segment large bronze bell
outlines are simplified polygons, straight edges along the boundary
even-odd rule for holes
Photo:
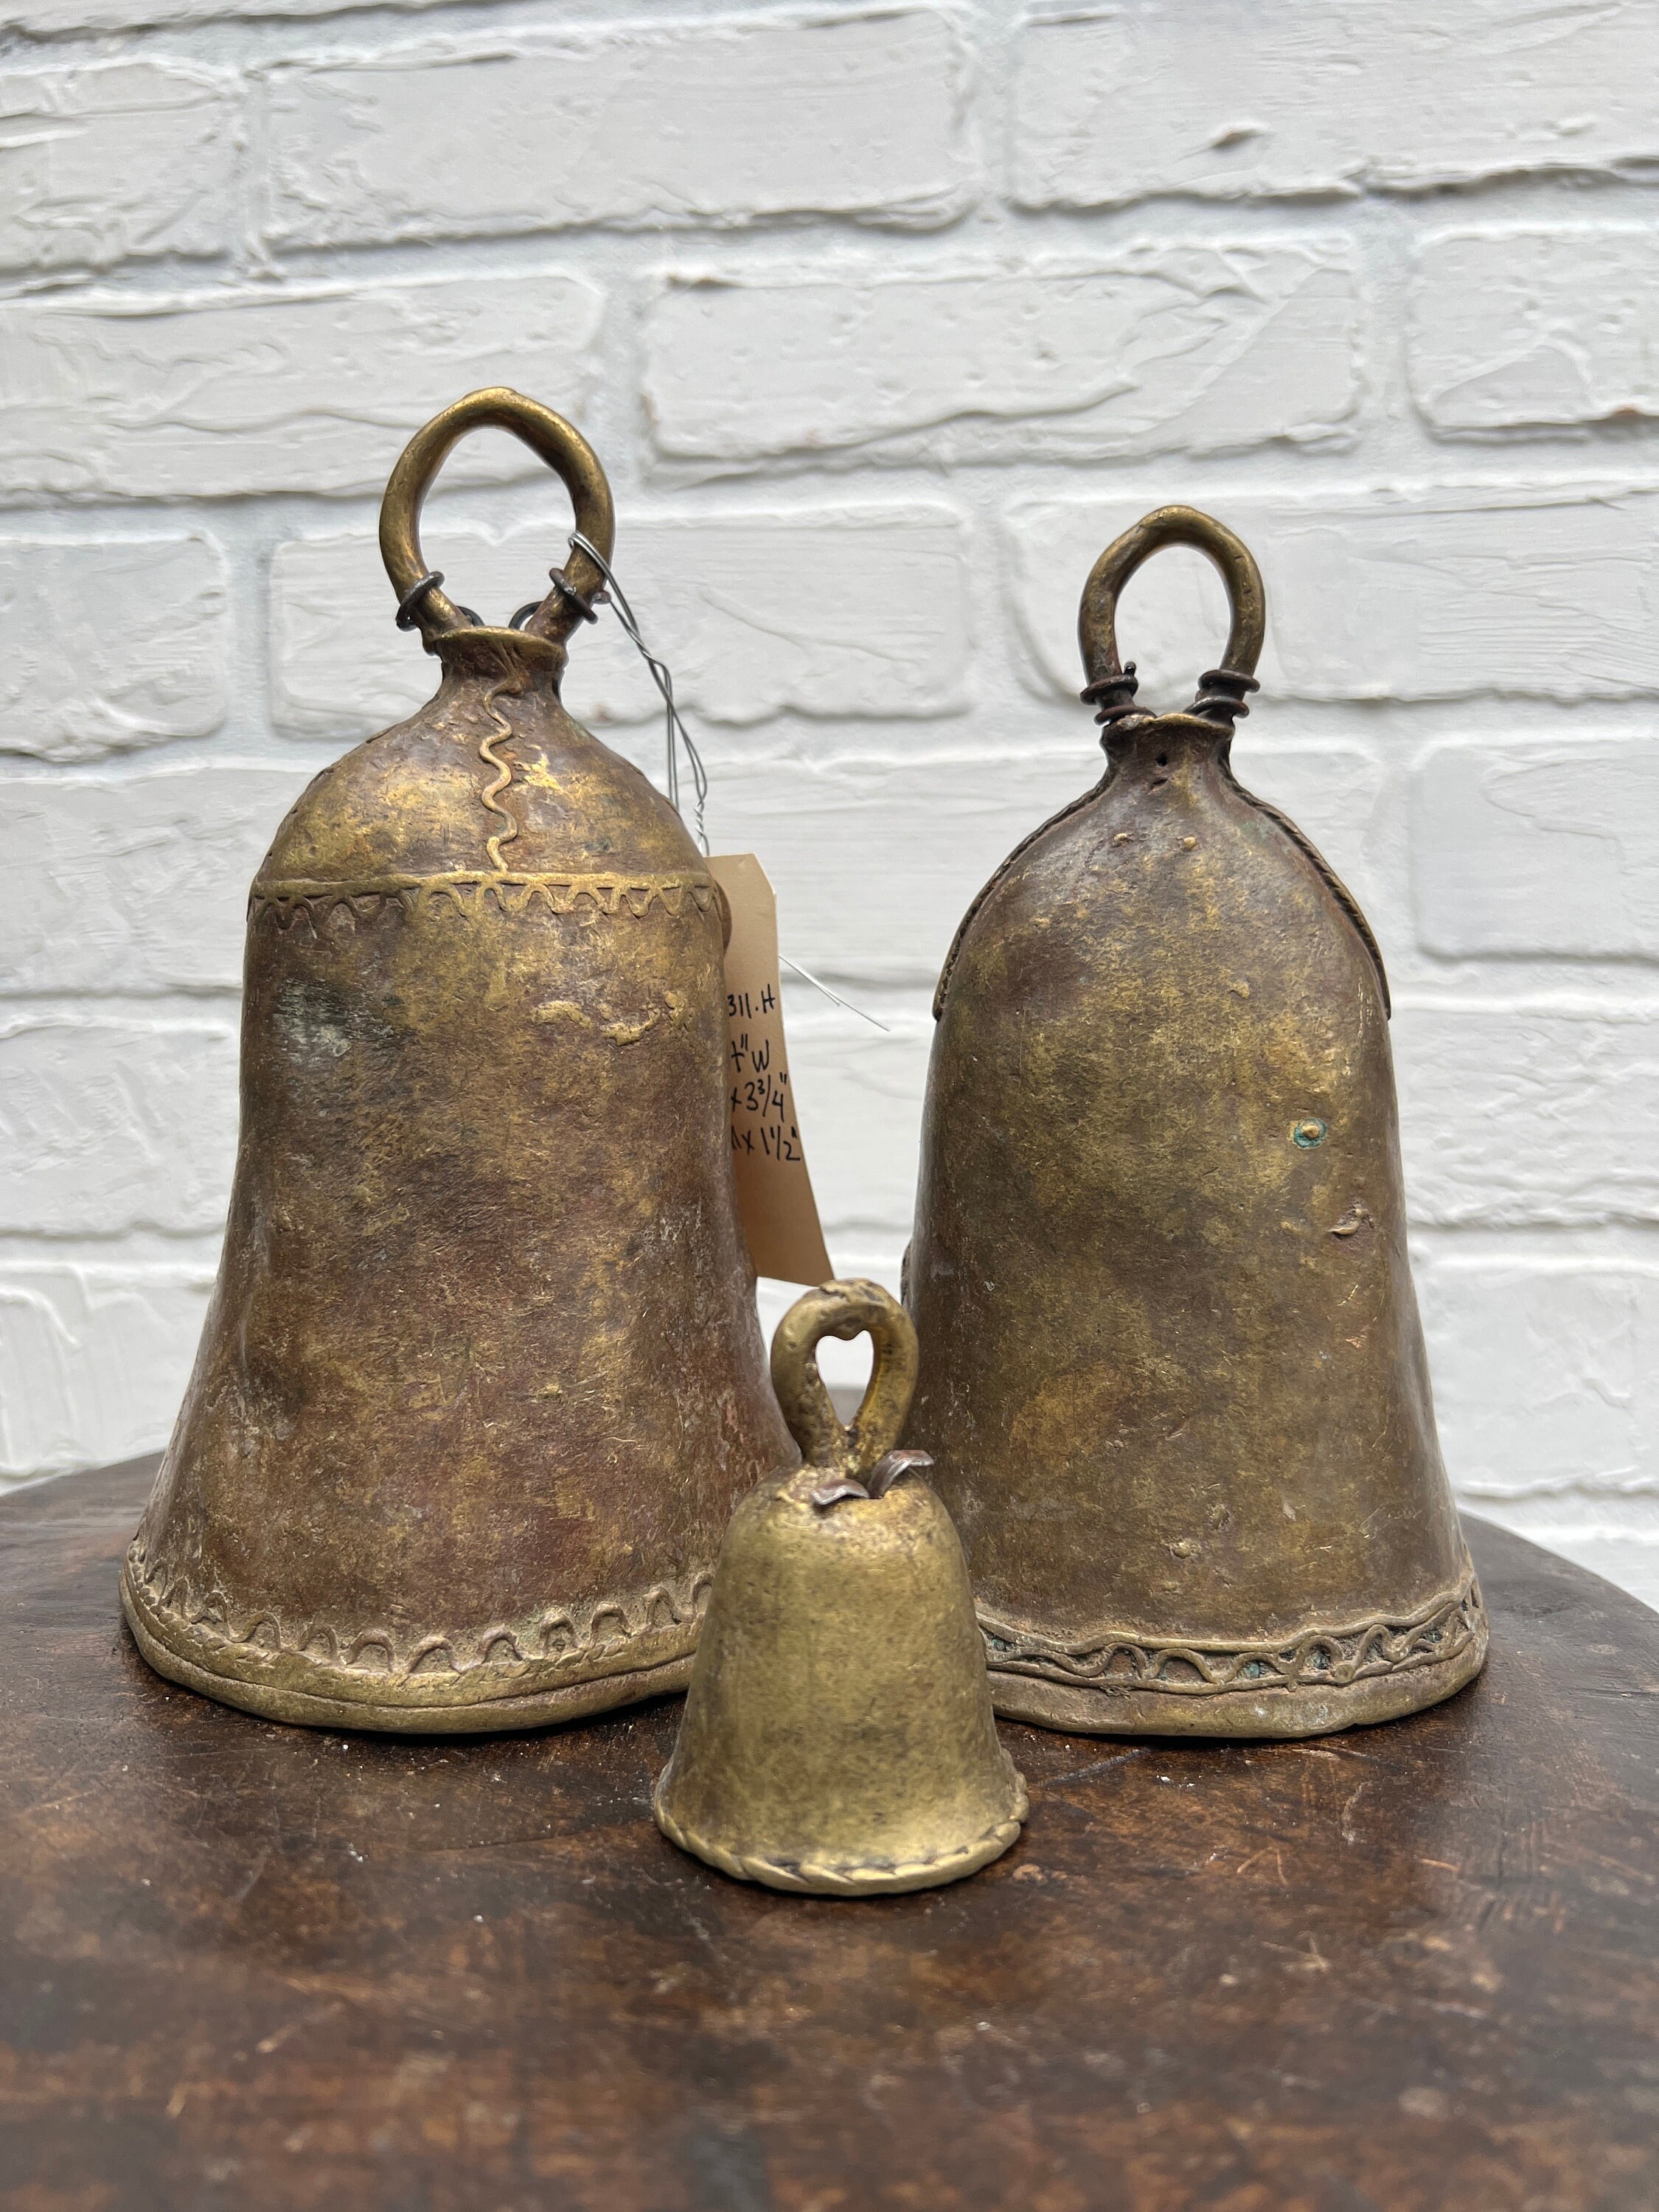
[[[1105,727],[1106,776],[1017,848],[968,910],[939,981],[908,1296],[921,1346],[914,1423],[968,1551],[1000,1712],[1061,1728],[1098,1732],[1302,1736],[1407,1713],[1458,1690],[1482,1665],[1488,1627],[1441,1461],[1408,1257],[1384,970],[1356,902],[1298,830],[1237,784],[1228,756],[1264,636],[1265,602],[1256,563],[1233,534],[1189,507],[1159,508],[1105,550],[1086,584],[1079,624],[1088,687]],[[1174,543],[1197,546],[1220,568],[1233,605],[1227,653],[1185,714],[1139,709],[1115,639],[1118,592],[1152,552]]]
[[[564,479],[580,534],[608,562],[614,533],[611,492],[592,449],[562,418],[509,390],[464,398],[413,439],[387,484],[380,542],[400,611],[443,667],[432,702],[317,777],[282,825],[250,894],[243,1023],[240,1145],[221,1273],[185,1402],[121,1582],[125,1611],[144,1656],[174,1680],[279,1720],[418,1732],[525,1728],[684,1686],[720,1540],[736,1499],[795,1454],[768,1384],[750,1265],[734,1205],[723,1070],[722,901],[676,812],[641,775],[573,721],[559,700],[566,640],[591,611],[601,571],[579,550],[520,627],[486,627],[447,597],[419,547],[421,500],[456,440],[486,423],[516,434]]]
[[[726,1536],[675,1749],[653,1796],[657,1822],[672,1841],[732,1875],[783,1889],[855,1897],[913,1890],[957,1881],[993,1861],[1014,1842],[1027,1809],[1025,1787],[997,1736],[970,1589],[958,1540],[937,1497],[920,1477],[926,1455],[892,1449],[906,1418],[916,1370],[916,1341],[908,1316],[876,1283],[830,1283],[796,1302],[774,1336],[772,1378],[806,1463],[764,1484],[739,1504]],[[836,1417],[812,1353],[825,1334],[849,1339],[867,1328],[872,1337],[872,1376],[850,1431]]]

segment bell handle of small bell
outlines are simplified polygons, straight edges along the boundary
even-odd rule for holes
[[[1229,596],[1231,623],[1222,665],[1203,675],[1191,713],[1230,725],[1234,716],[1248,713],[1243,694],[1258,688],[1254,677],[1265,635],[1265,591],[1259,567],[1243,542],[1218,520],[1189,506],[1174,504],[1153,510],[1109,544],[1097,559],[1085,585],[1079,606],[1079,635],[1087,684],[1081,696],[1101,708],[1100,721],[1113,722],[1139,711],[1133,704],[1136,686],[1134,665],[1121,661],[1116,633],[1117,600],[1127,582],[1153,554],[1169,545],[1186,544],[1205,554],[1220,572]]]
[[[896,1444],[908,1413],[919,1367],[915,1331],[908,1312],[880,1285],[866,1279],[833,1282],[810,1291],[788,1310],[774,1334],[770,1375],[781,1410],[808,1465],[863,1484]],[[872,1368],[858,1413],[849,1427],[842,1425],[813,1357],[816,1346],[826,1335],[848,1340],[866,1331],[872,1338]]]
[[[615,518],[611,489],[598,457],[580,434],[559,414],[507,387],[489,387],[473,392],[434,416],[409,441],[388,479],[380,512],[379,544],[405,627],[417,623],[426,638],[471,626],[471,618],[432,579],[422,550],[418,522],[423,501],[445,459],[462,437],[487,426],[507,430],[532,449],[559,476],[571,496],[576,531],[609,562],[614,547]],[[574,550],[555,587],[522,626],[526,633],[561,643],[590,612],[589,603],[605,581],[598,566],[579,549]]]

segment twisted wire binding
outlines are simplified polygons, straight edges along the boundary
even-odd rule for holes
[[[443,571],[428,570],[399,599],[395,618],[397,627],[406,631],[418,626],[418,605],[429,591],[441,586],[444,580]]]
[[[591,560],[604,577],[613,608],[622,626],[645,663],[665,705],[666,793],[678,811],[681,811],[678,748],[683,745],[690,767],[695,793],[696,835],[705,855],[710,852],[704,821],[708,787],[707,772],[675,702],[672,672],[647,646],[632,609],[607,560],[580,531],[570,537],[568,545]],[[581,605],[579,596],[557,571],[553,571],[553,580]]]

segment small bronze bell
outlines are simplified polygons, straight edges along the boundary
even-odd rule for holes
[[[916,1346],[908,1316],[877,1284],[829,1284],[799,1300],[779,1326],[771,1352],[774,1388],[807,1463],[764,1483],[738,1506],[725,1540],[676,1747],[653,1796],[657,1822],[670,1840],[729,1875],[782,1889],[859,1897],[937,1886],[974,1874],[1013,1843],[1028,1809],[1024,1784],[998,1740],[962,1549],[943,1506],[920,1476],[927,1455],[895,1450],[915,1382]],[[836,1418],[812,1352],[824,1334],[851,1338],[867,1329],[872,1339],[872,1375],[850,1431]]]
[[[458,438],[487,423],[516,434],[564,479],[582,538],[610,560],[612,500],[596,456],[568,422],[514,392],[495,389],[458,402],[416,435],[391,477],[380,542],[404,626],[417,623],[444,673],[432,702],[323,773],[284,820],[250,894],[242,1037],[240,1138],[221,1273],[186,1400],[121,1583],[127,1619],[149,1662],[191,1687],[282,1721],[420,1732],[522,1729],[684,1686],[720,1538],[735,1500],[793,1453],[770,1390],[732,1186],[723,1063],[722,901],[676,812],[640,774],[572,721],[559,701],[567,637],[591,612],[601,571],[578,550],[545,599],[509,628],[488,628],[446,597],[418,543],[422,498]]]
[[[1189,507],[1158,509],[1106,550],[1087,582],[1079,622],[1088,690],[1106,728],[1106,777],[1018,846],[968,910],[939,982],[908,1295],[921,1346],[915,1419],[969,1559],[999,1712],[1073,1730],[1301,1737],[1395,1717],[1450,1695],[1480,1668],[1488,1627],[1442,1463],[1407,1253],[1385,982],[1379,951],[1356,902],[1297,828],[1236,782],[1228,754],[1263,639],[1266,608],[1257,566],[1234,535]],[[1222,570],[1233,608],[1224,666],[1206,675],[1189,712],[1154,716],[1138,708],[1115,641],[1117,594],[1149,555],[1171,543],[1197,546]]]

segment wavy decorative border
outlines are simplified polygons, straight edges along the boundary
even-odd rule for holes
[[[1455,1589],[1437,1595],[1408,1616],[1376,1615],[1356,1624],[1304,1631],[1290,1638],[1237,1644],[1144,1638],[1124,1630],[1106,1629],[1074,1638],[1055,1638],[999,1620],[981,1607],[979,1617],[991,1671],[1109,1691],[1157,1692],[1188,1698],[1248,1692],[1336,1687],[1447,1662],[1464,1652],[1480,1636],[1486,1619],[1477,1578],[1471,1566]]]
[[[617,1664],[631,1645],[652,1644],[637,1664],[652,1667],[692,1648],[713,1581],[712,1566],[678,1582],[662,1582],[631,1597],[604,1598],[580,1607],[550,1606],[530,1622],[500,1623],[476,1631],[396,1632],[374,1624],[348,1631],[316,1619],[285,1623],[270,1608],[234,1609],[220,1593],[201,1595],[183,1577],[153,1570],[137,1538],[126,1557],[126,1580],[158,1639],[176,1650],[192,1650],[209,1668],[215,1658],[230,1668],[301,1663],[319,1696],[327,1682],[338,1683],[353,1698],[407,1698],[454,1691],[468,1675],[488,1669],[496,1695],[522,1692],[526,1673],[580,1681],[585,1667],[602,1662],[606,1674],[627,1671]]]
[[[441,908],[476,921],[492,907],[501,915],[518,917],[536,908],[564,917],[582,908],[608,918],[644,919],[656,905],[671,916],[708,913],[718,897],[712,877],[679,873],[659,875],[455,871],[426,876],[398,874],[333,881],[282,879],[255,881],[249,894],[250,915],[254,921],[268,918],[283,930],[307,921],[313,930],[343,906],[357,920],[373,920],[390,905],[411,918]]]
[[[1018,1838],[1030,1809],[1024,1780],[1009,1761],[1014,1792],[1012,1814],[955,1850],[902,1863],[833,1863],[805,1860],[784,1863],[757,1855],[738,1855],[685,1829],[668,1812],[662,1800],[665,1773],[653,1790],[653,1812],[659,1829],[672,1843],[732,1877],[795,1893],[854,1896],[895,1893],[940,1885],[969,1875],[1003,1854]]]

